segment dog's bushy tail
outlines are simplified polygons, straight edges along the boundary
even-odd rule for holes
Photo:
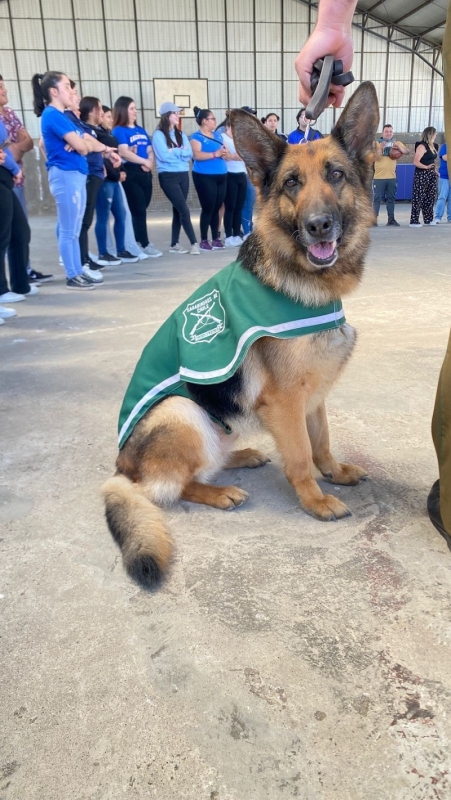
[[[102,488],[102,493],[105,501],[107,524],[114,539],[121,549],[124,567],[131,578],[143,588],[148,590],[156,587],[160,582],[169,565],[172,552],[172,543],[161,510],[144,496],[139,490],[139,485],[135,484],[123,475],[118,474],[106,481]]]

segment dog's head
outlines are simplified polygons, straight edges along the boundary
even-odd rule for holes
[[[299,293],[291,287],[297,276],[311,291],[306,294],[315,295],[315,287],[330,287],[327,293],[336,296],[350,290],[357,282],[363,267],[363,260],[369,241],[368,228],[374,220],[370,192],[374,146],[379,119],[377,95],[373,83],[365,82],[360,85],[347,104],[330,136],[302,145],[287,145],[247,112],[231,111],[231,124],[236,148],[248,167],[250,177],[257,189],[259,201],[256,236],[243,251],[244,260],[255,260],[257,251],[271,254],[270,260],[266,259],[266,270],[271,263],[270,283],[283,287],[292,294]]]

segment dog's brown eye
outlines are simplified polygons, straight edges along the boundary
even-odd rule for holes
[[[285,186],[289,188],[291,188],[297,185],[297,180],[294,179],[294,178],[290,178],[285,181]]]
[[[342,178],[344,173],[340,170],[336,169],[337,170],[333,170],[331,174],[332,179],[337,181],[341,179]]]

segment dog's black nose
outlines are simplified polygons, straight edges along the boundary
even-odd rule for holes
[[[331,234],[333,227],[333,223],[334,221],[332,215],[326,213],[322,214],[316,214],[309,217],[305,223],[306,231],[312,236],[321,240]]]

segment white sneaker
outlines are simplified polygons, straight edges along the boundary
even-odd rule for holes
[[[14,309],[10,309],[3,306],[0,306],[0,319],[3,318],[8,318],[13,317],[17,315],[17,313]],[[1,322],[0,322],[1,325],[3,323]]]
[[[38,294],[39,293],[39,289],[36,285],[32,284],[31,284],[28,292],[24,293],[24,296],[27,297]]]
[[[435,218],[434,223],[435,224],[440,224],[441,220],[437,218]]]
[[[100,270],[94,270],[90,269],[86,264],[82,269],[83,274],[90,280],[95,283],[102,283],[104,279],[102,274]]]
[[[230,237],[226,237],[224,243],[226,248],[227,247],[236,247],[237,245],[235,238],[236,237],[231,236]]]
[[[25,300],[25,295],[9,291],[0,296],[0,303],[10,303],[19,302]]]
[[[414,227],[419,228],[417,227],[421,227],[424,225],[421,223],[409,223],[409,227]]]
[[[181,247],[179,243],[174,244],[176,245],[170,246],[169,251],[170,253],[183,254],[187,254],[188,250]]]
[[[250,232],[246,234],[243,237],[243,241],[246,241],[250,235]]]
[[[191,255],[200,255],[200,251],[199,246],[197,242],[196,242],[192,244],[189,253]]]
[[[233,237],[235,241],[236,246],[241,246],[241,245],[243,242],[242,238],[239,236],[235,236],[237,237]]]
[[[160,257],[164,254],[156,248],[154,246],[151,242],[144,249],[144,251],[149,257],[156,258]]]
[[[144,251],[143,249],[139,247],[138,259],[141,260],[147,260],[149,257]]]

